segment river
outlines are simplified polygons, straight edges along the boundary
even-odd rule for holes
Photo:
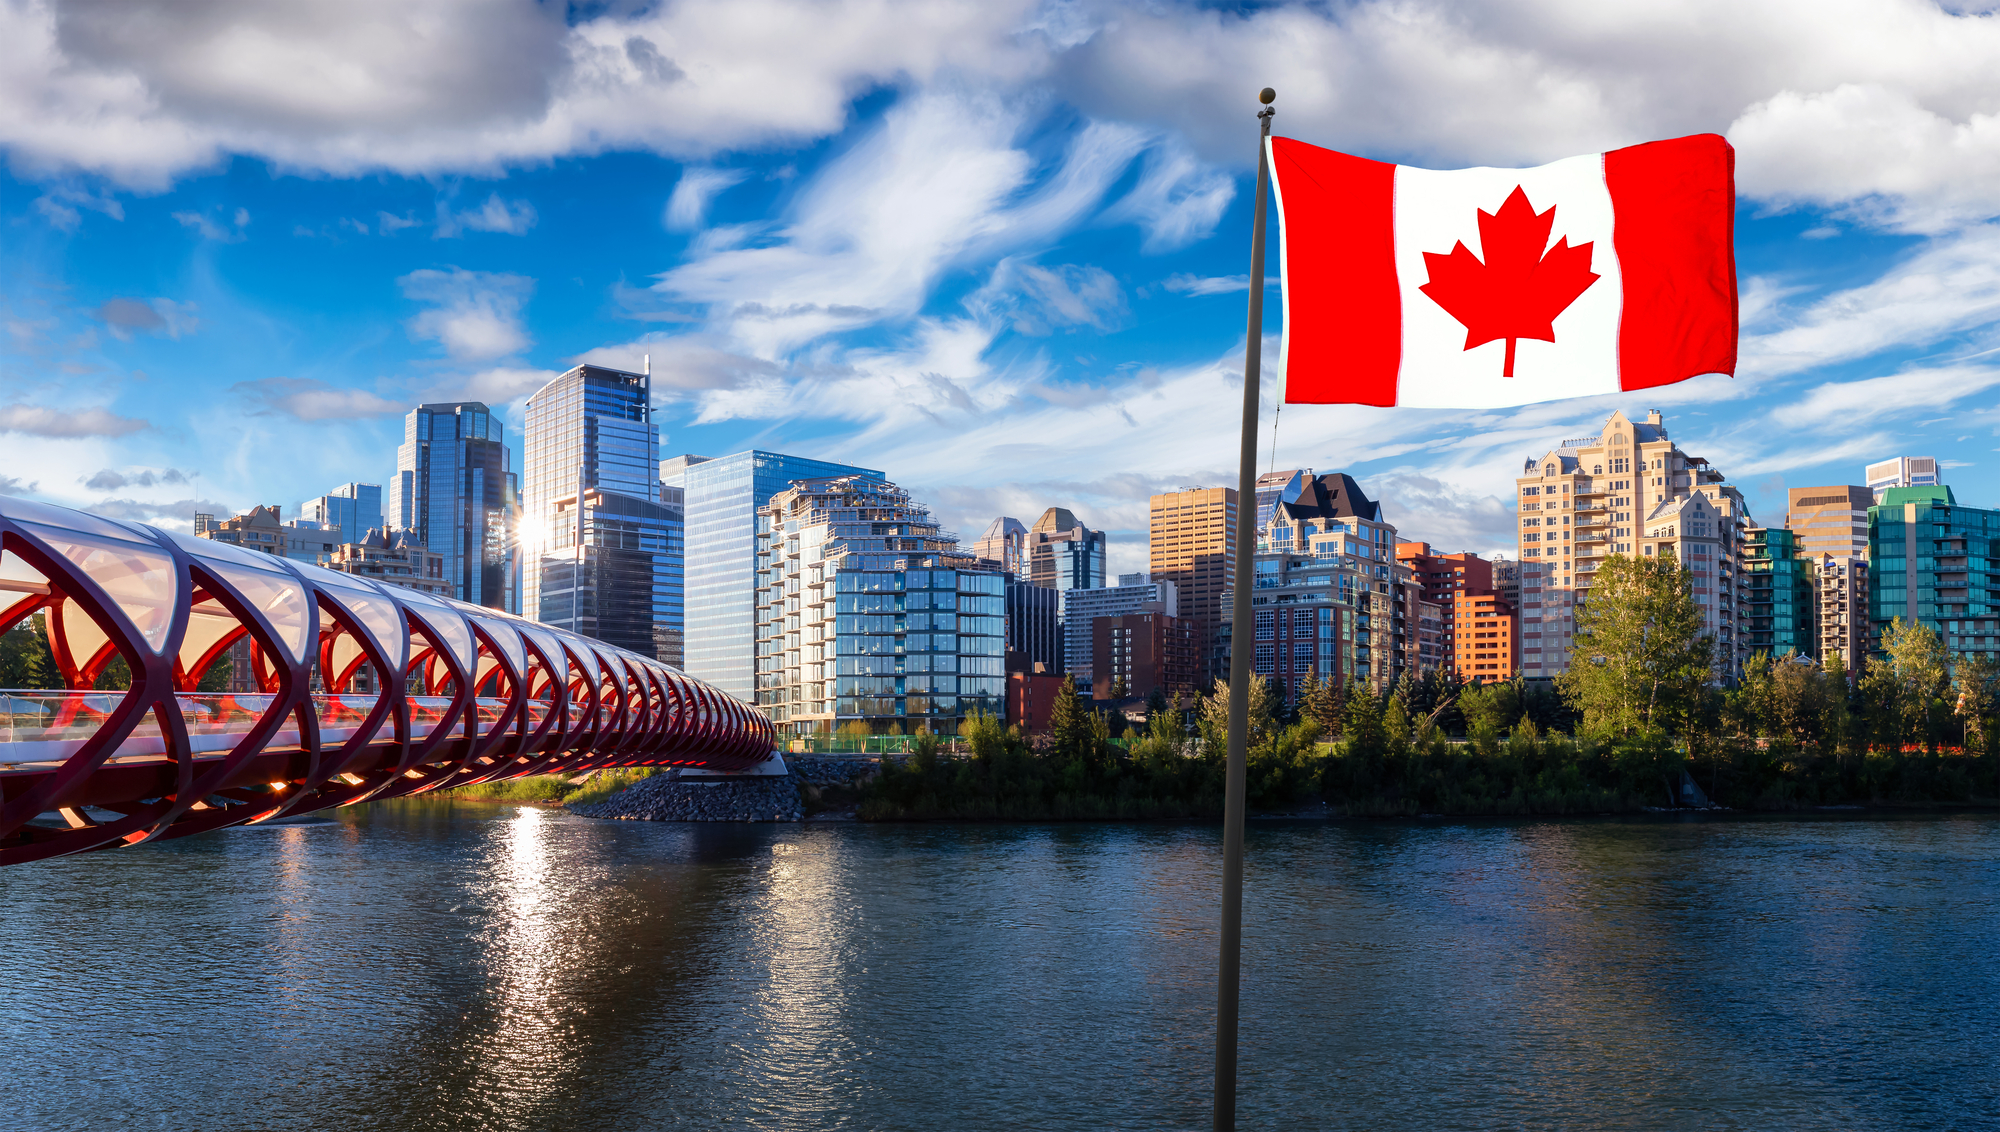
[[[792,1129],[1207,1128],[1220,831],[1191,825],[704,826],[596,821],[540,809],[407,800],[308,821],[0,870],[0,1032],[6,1128],[63,1129]],[[1252,825],[1246,884],[1241,1127],[1308,1129],[1967,1129],[2000,1123],[2000,821],[1989,815]]]

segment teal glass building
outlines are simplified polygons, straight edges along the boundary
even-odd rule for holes
[[[1881,656],[1882,633],[1897,617],[1927,625],[1940,634],[1948,651],[2000,657],[2000,511],[1959,505],[1948,485],[1891,487],[1869,511],[1870,609],[1873,654]]]
[[[1786,528],[1749,528],[1746,533],[1744,552],[1744,575],[1747,586],[1744,631],[1747,648],[1780,659],[1796,655],[1816,657],[1817,638],[1812,560],[1800,558],[1798,534]]]

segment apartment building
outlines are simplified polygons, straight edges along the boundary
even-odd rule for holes
[[[1868,539],[1868,509],[1874,505],[1875,495],[1866,487],[1849,485],[1795,488],[1789,490],[1785,526],[1798,536],[1800,552],[1817,558],[1826,554],[1841,557],[1866,555]]]
[[[1814,591],[1812,559],[1799,557],[1800,541],[1793,530],[1753,527],[1746,532],[1744,571],[1747,588],[1743,626],[1746,647],[1753,653],[1762,652],[1776,660],[1792,656],[1817,657],[1819,632]]]
[[[1732,679],[1745,655],[1738,624],[1742,605],[1741,548],[1752,521],[1745,499],[1706,459],[1686,453],[1670,438],[1661,413],[1654,409],[1640,422],[1614,412],[1597,435],[1565,440],[1541,457],[1526,461],[1517,480],[1522,673],[1532,678],[1557,676],[1569,665],[1577,604],[1586,598],[1595,573],[1609,555],[1678,554],[1694,573],[1696,602],[1703,606],[1705,625],[1715,637],[1718,677]]]
[[[1817,654],[1823,663],[1837,656],[1851,679],[1858,679],[1871,647],[1871,625],[1868,614],[1869,592],[1869,561],[1862,555],[1837,556],[1824,554],[1813,565],[1813,595],[1818,644]]]
[[[1455,648],[1447,655],[1447,661],[1462,679],[1492,682],[1511,679],[1520,667],[1520,625],[1517,611],[1498,594],[1489,590],[1457,592],[1451,598],[1455,611],[1453,620],[1458,629]]]
[[[845,475],[797,481],[774,495],[759,514],[756,583],[756,701],[784,734],[811,734],[861,721],[880,733],[892,727],[950,735],[973,710],[1000,715],[1005,707],[1004,576],[995,565],[965,552],[905,490],[875,475]]]
[[[1173,583],[1125,576],[1119,586],[1063,590],[1059,595],[1063,642],[1060,671],[1075,677],[1081,693],[1088,694],[1096,685],[1096,654],[1094,650],[1093,625],[1099,619],[1145,613],[1174,615],[1179,604],[1177,588]],[[1187,625],[1194,625],[1193,619],[1182,619]]]
[[[1472,553],[1439,554],[1424,542],[1398,542],[1394,547],[1398,562],[1409,569],[1424,601],[1438,606],[1442,618],[1437,630],[1440,667],[1450,668],[1466,679],[1478,674],[1491,678],[1491,657],[1481,657],[1482,669],[1461,668],[1459,655],[1461,642],[1457,629],[1457,615],[1461,605],[1459,599],[1466,595],[1500,596],[1510,618],[1516,616],[1519,586],[1517,564],[1489,562]],[[1502,594],[1496,583],[1496,567],[1508,567],[1513,594]],[[1518,625],[1513,625],[1510,635],[1515,651],[1508,660],[1518,660]]]
[[[1926,625],[1939,634],[1948,651],[2000,657],[2000,511],[1959,505],[1948,485],[1890,487],[1870,513],[1869,583],[1872,652],[1880,653],[1882,632],[1897,618]]]
[[[1199,691],[1197,666],[1199,649],[1193,625],[1162,611],[1093,618],[1091,627],[1093,664],[1092,696],[1096,699],[1148,698],[1156,688],[1174,705],[1184,702]]]

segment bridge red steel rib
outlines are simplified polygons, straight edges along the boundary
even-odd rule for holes
[[[776,729],[762,713],[657,661],[546,625],[225,544],[14,498],[0,497],[0,632],[36,613],[46,614],[58,667],[73,691],[87,691],[115,656],[125,659],[133,678],[85,739],[51,739],[29,748],[0,742],[0,865],[189,834],[336,806],[533,773],[568,773],[600,767],[677,765],[727,771],[747,769],[769,758]],[[188,718],[204,674],[246,638],[262,708],[223,754],[197,753]],[[436,726],[416,736],[410,694],[450,694]],[[490,682],[505,695],[491,726],[480,720],[479,687]],[[363,713],[351,685],[364,663],[375,676],[375,699]],[[84,717],[81,699],[59,702],[49,721],[66,726]],[[160,736],[120,755],[149,716]],[[59,810],[71,829],[38,819]],[[530,715],[531,700],[547,708],[539,724]],[[197,603],[203,628],[188,639]],[[119,815],[98,821],[84,807]],[[311,693],[316,674],[327,696]]]

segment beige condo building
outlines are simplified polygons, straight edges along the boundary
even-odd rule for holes
[[[1541,457],[1526,461],[1516,483],[1520,567],[1521,671],[1527,677],[1554,677],[1569,665],[1577,604],[1585,599],[1596,571],[1610,554],[1642,556],[1671,552],[1693,572],[1696,599],[1715,638],[1718,675],[1732,676],[1742,661],[1739,624],[1744,597],[1741,562],[1745,531],[1753,524],[1743,497],[1705,458],[1688,454],[1670,439],[1661,412],[1652,409],[1641,422],[1613,412],[1597,435],[1565,440]]]

